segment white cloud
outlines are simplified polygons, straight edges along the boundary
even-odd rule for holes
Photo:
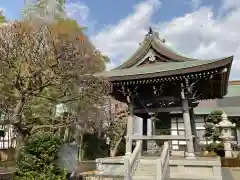
[[[238,0],[223,0],[223,6],[221,6],[225,9],[238,8],[240,7],[240,1]]]
[[[159,31],[161,37],[163,37],[168,43],[181,52],[193,57],[202,59],[217,58],[225,56],[234,55],[234,61],[232,69],[232,78],[236,79],[236,78],[240,79],[240,75],[236,72],[240,70],[240,35],[239,31],[240,23],[239,16],[240,18],[240,5],[238,0],[224,0],[223,6],[225,9],[225,16],[221,17],[216,16],[210,7],[202,7],[193,12],[180,17],[175,18],[168,22],[152,24],[152,18],[157,8],[161,7],[159,1],[148,0],[135,6],[134,12],[122,20],[117,24],[109,26],[92,38],[93,43],[114,62],[111,66],[118,64],[134,53],[139,44],[143,39],[149,25],[153,26],[155,30]]]
[[[1,15],[5,15],[6,13],[6,9],[2,7],[0,7],[0,11]]]
[[[159,31],[161,28],[161,32],[170,43],[181,51],[193,57],[200,58],[200,59],[217,58],[225,56],[233,55],[235,56],[233,65],[232,70],[232,78],[240,78],[240,75],[237,75],[236,71],[240,70],[240,48],[239,44],[240,40],[240,35],[238,29],[240,25],[240,21],[237,19],[240,15],[240,9],[238,8],[230,11],[225,17],[220,19],[216,19],[213,15],[214,14],[211,8],[205,8],[200,9],[194,13],[188,14],[183,17],[174,19],[170,22],[168,22],[163,25],[159,25]]]
[[[76,20],[77,20],[78,23],[82,26],[86,26],[88,24],[89,10],[88,6],[87,6],[84,4],[80,2],[71,2],[66,4],[66,11],[68,16]]]
[[[111,26],[107,27],[102,31],[95,36],[91,38],[92,42],[104,53],[112,60],[112,64],[107,67],[112,67],[117,64],[114,60],[123,60],[127,58],[131,54],[135,51],[142,38],[143,38],[147,31],[148,26],[151,24],[151,18],[155,11],[159,8],[160,4],[159,0],[149,0],[134,6],[134,12],[124,19],[123,19],[116,24]]]
[[[193,10],[195,10],[199,8],[202,2],[202,0],[186,0],[185,3],[185,4],[189,4]]]

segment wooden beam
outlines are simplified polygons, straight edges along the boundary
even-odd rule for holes
[[[150,136],[142,135],[143,136],[139,135],[133,135],[132,138],[134,140],[185,140],[188,139],[184,136],[180,135],[154,135]]]
[[[137,108],[133,110],[135,112],[133,113],[137,113],[141,114],[139,113],[154,112],[178,112],[178,111],[182,112],[183,108],[182,110],[182,107],[171,107],[167,108],[145,108],[147,109],[141,108]]]
[[[148,100],[153,101],[179,101],[182,99],[180,97],[170,96],[161,96],[157,97],[149,97],[146,99],[142,98],[144,99],[141,99],[141,101],[150,101]]]

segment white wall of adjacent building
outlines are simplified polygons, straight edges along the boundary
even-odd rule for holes
[[[197,135],[198,141],[200,145],[203,145],[211,143],[211,141],[207,141],[205,137],[204,136],[205,132],[205,128],[204,125],[205,125],[204,121],[204,117],[197,116],[199,117],[195,117],[195,123]],[[171,120],[171,135],[185,135],[184,124],[183,119],[179,117],[172,117]],[[172,140],[172,149],[175,150],[184,150],[186,145],[186,141],[182,140],[183,141],[178,141],[174,140],[173,142]],[[238,144],[240,144],[240,128],[235,128],[237,129],[233,129],[232,134],[236,138],[232,140]]]
[[[179,117],[172,117],[171,120],[171,135],[185,135],[185,132],[183,118]],[[202,117],[199,117],[195,118],[195,123],[196,127],[197,135],[199,139],[199,143],[201,144],[205,144],[207,143],[205,138],[204,137],[205,130],[204,123],[204,119]],[[172,142],[172,149],[175,150],[184,150],[186,145],[186,141],[183,140],[179,141],[175,140],[173,141]]]
[[[211,143],[211,141],[206,141],[206,139],[204,136],[205,132],[205,128],[204,125],[205,125],[204,121],[204,117],[198,117],[200,116],[196,117],[195,118],[195,122],[197,135],[198,141],[200,145],[203,145]],[[184,123],[182,118],[180,117],[172,117],[171,120],[171,135],[185,135]],[[143,133],[142,128],[143,130],[143,122],[142,118],[135,116],[134,121],[134,127],[133,134],[138,135],[142,135]],[[184,140],[173,140],[172,143],[172,149],[175,150],[184,151],[186,147],[186,141]],[[236,128],[236,132],[235,134],[236,138],[235,140],[237,144],[240,144],[240,128]],[[151,124],[151,120],[149,118],[148,121],[148,125],[147,132],[148,130],[148,135],[152,135],[152,131],[153,131]]]
[[[0,149],[7,149],[11,147],[15,147],[16,145],[16,143],[14,139],[15,135],[14,134],[12,125],[0,125],[0,130],[1,130],[5,131],[5,135],[4,137],[0,137]]]

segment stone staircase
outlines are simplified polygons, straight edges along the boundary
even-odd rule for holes
[[[168,142],[165,142],[160,154],[155,154],[141,153],[138,147],[141,147],[141,143],[139,142],[130,156],[114,157],[106,159],[98,159],[97,164],[97,172],[99,176],[112,177],[120,177],[125,180],[226,180],[222,178],[221,162],[219,157],[204,157],[188,158],[181,156],[169,156],[170,152]]]
[[[133,175],[132,180],[157,180],[157,173],[156,158],[155,156],[155,160],[153,156],[152,159],[149,155],[147,156],[142,156],[138,165],[136,168],[135,173]],[[185,180],[187,179],[183,177],[181,178],[171,178],[167,176],[161,180]],[[204,180],[202,179],[197,179],[200,180]],[[180,173],[179,175],[181,175]]]
[[[157,169],[156,164],[156,160],[146,160],[143,158],[141,158],[137,168],[136,169],[136,170],[133,176],[133,180],[156,180],[157,178],[157,173],[156,175]]]
[[[96,176],[103,177],[107,180],[113,180],[108,177],[114,178],[118,178],[124,180],[229,180],[232,178],[222,178],[222,175],[220,158],[216,157],[213,158],[209,157],[196,157],[196,159],[186,159],[185,157],[177,156],[172,156],[170,157],[162,152],[161,156],[145,155],[145,154],[138,157],[135,162],[134,167],[132,164],[132,171],[130,178],[126,175],[126,166],[125,162],[126,158],[125,156],[119,157],[100,159],[98,163]],[[163,160],[161,164],[159,165],[160,160]],[[164,156],[166,158],[160,158]]]

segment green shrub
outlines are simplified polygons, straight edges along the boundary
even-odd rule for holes
[[[82,152],[83,150],[83,156],[84,160],[95,160],[97,158],[105,157],[109,156],[109,153],[110,147],[103,138],[99,137],[95,134],[91,134],[85,133],[83,139],[83,147]]]
[[[225,155],[224,146],[223,142],[218,143],[216,142],[212,142],[211,144],[207,145],[206,150],[210,152],[212,152],[210,151],[214,152],[219,156],[224,157]]]
[[[170,135],[171,134],[170,129],[159,129],[155,130],[156,132],[155,131],[156,135]],[[156,143],[158,147],[161,147],[164,143],[166,140],[155,140]]]
[[[58,157],[58,152],[60,147],[62,143],[62,140],[57,136],[49,132],[38,132],[32,136],[27,140],[26,144],[21,153],[21,157],[17,163],[16,180],[61,180],[65,179],[66,175],[66,173],[58,168],[55,163]]]
[[[216,110],[212,111],[205,119],[205,122],[209,122],[214,124],[218,124],[222,119],[222,117],[223,111],[221,110]]]
[[[222,167],[240,167],[240,160],[237,158],[229,158],[231,159],[225,158],[221,158],[221,163]]]
[[[216,157],[217,155],[214,151],[210,151],[205,155],[203,156],[207,157]]]

